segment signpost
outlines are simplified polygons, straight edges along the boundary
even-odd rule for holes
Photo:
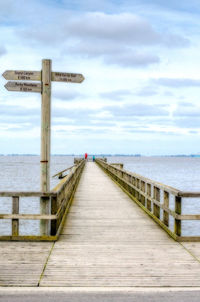
[[[5,87],[8,91],[31,92],[37,92],[41,93],[41,159],[40,163],[41,169],[40,176],[41,174],[41,191],[46,192],[50,191],[50,156],[51,134],[51,82],[54,81],[60,82],[81,83],[85,80],[82,74],[55,72],[51,72],[51,60],[44,59],[42,62],[42,71],[34,71],[12,70],[8,70],[3,73],[3,77],[10,82],[6,83]],[[40,210],[41,214],[50,214],[50,203],[49,199],[42,198],[40,202]],[[40,228],[40,235],[49,235],[49,222],[41,219]],[[19,82],[23,80],[24,81],[38,81],[38,83],[32,82]]]

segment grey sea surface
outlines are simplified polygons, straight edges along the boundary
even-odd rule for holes
[[[174,187],[183,191],[200,191],[200,158],[180,157],[133,157],[129,156],[117,157],[113,156],[108,158],[108,162],[120,162],[124,163],[124,169],[134,172],[154,180]],[[40,191],[40,160],[39,156],[0,156],[0,191]],[[52,175],[72,165],[73,165],[74,156],[52,156],[51,161],[51,175]],[[39,198],[30,197],[32,198],[20,198],[20,213],[32,213],[36,214],[40,212]],[[200,198],[184,198],[183,203],[182,212],[185,214],[200,214]],[[20,235],[30,235],[39,234],[39,221],[30,221],[20,220]],[[200,221],[184,221],[182,224],[183,235],[200,235]],[[11,213],[12,207],[11,198],[0,197],[0,213]],[[11,235],[11,224],[10,220],[0,220],[0,235]],[[57,179],[51,177],[51,189],[58,183]],[[170,207],[174,209],[174,203],[172,199],[170,202]],[[170,219],[170,228],[173,229],[173,219]]]

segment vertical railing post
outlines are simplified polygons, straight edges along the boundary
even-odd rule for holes
[[[136,184],[135,178],[136,177],[132,176],[132,183],[135,188]],[[136,190],[134,187],[133,192],[133,196],[136,197]]]
[[[182,197],[176,196],[175,199],[175,213],[181,215],[182,206],[181,201],[182,201],[181,198]],[[174,222],[174,231],[177,236],[181,236],[181,220],[177,219],[175,219]]]
[[[166,226],[169,226],[169,213],[164,210],[163,211],[163,221]],[[169,208],[169,193],[166,191],[164,191],[164,203],[163,203],[166,208]]]
[[[136,198],[139,202],[140,200],[140,193],[139,195],[138,189],[140,189],[140,185],[139,180],[137,177],[135,180],[135,185],[137,189],[136,190]]]
[[[145,191],[146,185],[145,187],[145,183],[142,179],[141,182],[141,190],[143,193],[147,193]],[[141,201],[142,205],[146,206],[145,205],[145,196],[141,194]]]
[[[141,201],[141,195],[139,191],[141,190],[141,179],[138,178],[137,181],[138,195],[138,199],[140,203]]]
[[[12,199],[12,214],[19,214],[19,197],[13,196]],[[19,220],[17,219],[12,219],[12,236],[18,236],[19,234]]]
[[[42,60],[42,96],[41,117],[42,115],[41,124],[41,192],[48,192],[50,189],[50,153],[51,131],[51,60]],[[50,202],[49,198],[45,198],[41,198],[40,205],[40,214],[50,214]],[[40,225],[40,235],[49,235],[50,229],[50,224],[48,220],[41,220]]]
[[[153,213],[156,217],[160,219],[160,207],[156,204],[154,202],[153,207]],[[154,198],[155,200],[160,202],[160,189],[154,186]]]
[[[58,207],[57,200],[57,196],[52,196],[51,199],[51,214],[54,215],[57,213]],[[56,220],[51,220],[51,228],[50,233],[52,236],[56,235],[57,231],[57,225],[58,219],[54,219]]]
[[[147,195],[149,198],[147,198],[147,208],[150,212],[152,210],[151,201],[151,199],[148,199],[151,198],[151,184],[147,183]]]

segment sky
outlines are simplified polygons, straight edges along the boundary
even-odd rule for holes
[[[52,82],[52,123],[51,154],[80,154],[86,152],[90,154],[98,153],[121,154],[163,155],[174,154],[195,154],[200,152],[200,9],[199,0],[84,0],[0,0],[0,70],[1,74],[6,70],[41,70],[41,59],[52,59],[52,71],[82,73],[86,79],[82,84]],[[0,154],[27,153],[40,154],[41,95],[37,93],[10,92],[5,89],[6,80],[0,76]]]

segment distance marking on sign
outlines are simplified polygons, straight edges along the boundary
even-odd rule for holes
[[[56,72],[52,72],[51,75],[51,79],[52,81],[65,82],[78,83],[82,83],[84,80],[85,79],[83,75],[82,74],[70,73]]]
[[[42,90],[41,85],[40,83],[34,83],[34,82],[32,83],[28,82],[30,83],[24,82],[13,82],[9,81],[5,86],[5,88],[9,91],[13,91],[30,92],[37,92],[41,93]]]
[[[1,75],[7,80],[26,80],[37,81],[41,81],[41,72],[37,71],[32,71],[14,70],[7,70]]]

